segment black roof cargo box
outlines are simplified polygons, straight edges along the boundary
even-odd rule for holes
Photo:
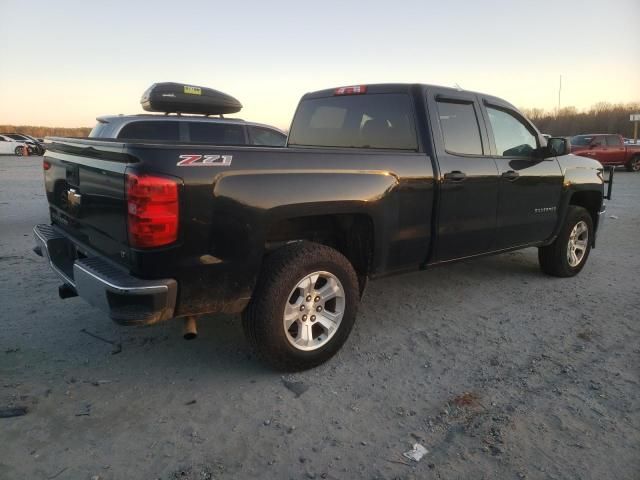
[[[144,110],[154,112],[199,114],[210,115],[216,115],[236,113],[241,110],[242,104],[235,98],[222,92],[208,88],[169,82],[154,84],[144,92],[140,102]]]

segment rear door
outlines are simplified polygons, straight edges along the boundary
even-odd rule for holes
[[[606,150],[603,156],[604,161],[601,163],[612,164],[623,164],[625,161],[625,152],[626,150],[621,137],[617,135],[605,135]]]
[[[435,261],[445,261],[486,252],[492,250],[496,232],[498,192],[498,170],[490,150],[486,131],[475,94],[453,91],[446,89],[431,88],[426,91],[433,140],[440,170],[440,188]]]
[[[5,154],[13,154],[14,152],[14,148],[12,142],[8,141],[5,137],[0,136],[0,153]]]
[[[538,151],[540,144],[540,136],[531,123],[509,105],[500,103],[495,98],[487,99],[483,98],[482,107],[489,133],[489,138],[500,177],[499,181],[498,218],[495,249],[503,249],[544,240],[550,237],[556,224],[563,179],[561,170],[556,158],[540,158]]]

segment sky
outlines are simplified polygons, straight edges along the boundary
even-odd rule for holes
[[[299,99],[305,92],[344,85],[390,82],[428,83],[479,91],[501,97],[522,108],[556,109],[558,102],[558,81],[562,74],[561,105],[585,108],[598,102],[640,102],[640,0],[541,0],[535,1],[507,0],[325,1],[321,2],[289,1],[122,1],[60,0],[54,1],[0,0],[0,44],[4,53],[0,66],[0,124],[21,124],[68,127],[93,126],[97,115],[142,113],[139,100],[144,90],[154,82],[173,81],[214,88],[237,97],[245,107],[235,116],[287,129]]]

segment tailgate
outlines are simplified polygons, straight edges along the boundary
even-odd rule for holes
[[[128,259],[127,216],[125,193],[125,170],[128,165],[136,160],[123,153],[123,144],[118,142],[110,142],[81,139],[53,138],[46,138],[46,152],[43,162],[45,185],[52,223],[60,227],[77,241],[80,247],[84,246],[107,256],[120,263],[126,264]]]

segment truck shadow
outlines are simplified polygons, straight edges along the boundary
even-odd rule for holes
[[[514,286],[548,282],[548,278],[539,271],[535,249],[473,260],[413,273],[383,279],[370,283],[360,309],[360,318],[356,324],[364,321],[378,323],[382,326],[387,323],[384,308],[402,299],[411,306],[427,313],[434,307],[444,310],[465,301],[473,302],[472,290],[483,285],[483,295],[513,290]],[[142,356],[146,365],[151,358],[154,369],[180,372],[186,369],[198,369],[198,375],[205,372],[207,376],[233,372],[251,376],[270,376],[283,374],[274,371],[254,357],[244,337],[239,316],[212,315],[201,317],[198,322],[198,339],[186,342],[182,337],[182,320],[176,320],[152,327],[128,328],[113,327],[122,337],[122,356]]]

